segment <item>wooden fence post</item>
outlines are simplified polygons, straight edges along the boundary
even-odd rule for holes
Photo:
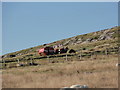
[[[19,59],[17,59],[19,65],[20,62]]]
[[[106,47],[106,55],[108,55],[108,49]]]
[[[106,56],[109,57],[108,52],[108,48],[106,48]]]
[[[91,60],[93,57],[93,55],[92,57],[93,53],[92,51],[91,54]]]
[[[97,56],[97,51],[94,51],[94,60]]]
[[[67,54],[66,55],[66,61],[68,61]]]
[[[118,51],[117,53],[118,57],[118,61],[120,59],[120,47],[118,45]],[[118,63],[119,63],[120,62],[118,62]]]
[[[5,60],[3,60],[4,65],[5,64]]]
[[[31,64],[33,64],[33,61],[31,57]]]
[[[50,59],[48,55],[47,58],[50,64]]]
[[[82,58],[82,48],[80,51],[80,61]]]
[[[4,67],[6,67],[5,59],[4,61],[3,59]]]

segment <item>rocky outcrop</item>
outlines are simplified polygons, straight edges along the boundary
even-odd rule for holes
[[[0,58],[9,58],[16,57],[16,55],[6,55],[8,54],[4,55]]]
[[[112,39],[112,34],[113,36],[114,32],[109,32],[111,33],[105,32],[104,31],[102,35],[99,35],[101,36],[97,39],[99,40],[103,40]]]
[[[83,42],[81,38],[79,38],[76,43],[77,44],[79,44]]]
[[[107,29],[100,31],[96,32],[92,32],[94,33],[89,37],[91,38],[88,37],[87,39],[86,36],[82,37],[81,39],[81,37],[77,38],[78,37],[73,37],[67,40],[63,43],[63,46],[70,45],[82,44],[86,44],[92,42],[101,41],[102,40],[106,40],[113,39],[113,34],[116,32],[111,32],[111,29]],[[88,35],[90,34],[86,34],[84,35]],[[83,38],[85,37],[86,39]]]
[[[63,45],[65,45],[65,46],[70,44],[73,45],[77,42],[77,38],[75,37],[72,38],[64,42]]]

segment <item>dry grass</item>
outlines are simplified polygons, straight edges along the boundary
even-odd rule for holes
[[[50,63],[47,65],[36,66],[24,67],[7,69],[3,71],[3,87],[6,88],[60,88],[65,86],[69,86],[75,84],[83,84],[87,85],[91,88],[117,88],[118,86],[118,69],[115,65],[118,61],[118,57],[112,56],[102,58],[98,56],[97,59],[93,60],[87,59],[87,58],[82,61],[70,61],[63,63]]]

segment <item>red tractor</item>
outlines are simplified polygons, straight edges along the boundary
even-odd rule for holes
[[[40,56],[51,55],[56,54],[67,53],[68,49],[68,47],[64,48],[59,48],[61,49],[50,47],[46,47],[39,49],[38,52],[40,55]]]
[[[38,50],[38,53],[41,55],[39,56],[48,55],[53,55],[54,53],[54,48],[52,47],[44,47],[46,48],[42,48]]]

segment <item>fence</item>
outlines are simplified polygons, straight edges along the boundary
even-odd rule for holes
[[[25,66],[36,65],[40,65],[50,63],[57,63],[61,62],[63,63],[69,61],[73,61],[78,60],[76,61],[81,61],[85,58],[88,58],[92,60],[97,59],[98,54],[99,55],[103,55],[104,56],[100,59],[105,58],[103,57],[107,55],[108,58],[110,56],[108,55],[114,54],[118,54],[118,50],[120,50],[120,48],[118,49],[119,48],[114,48],[110,49],[106,48],[105,50],[101,51],[96,51],[92,50],[94,51],[85,52],[85,51],[81,49],[79,52],[68,54],[69,53],[55,55],[47,56],[44,57],[30,58],[22,60],[18,59],[13,61],[12,63],[12,61],[2,60],[2,65],[0,65],[1,66],[0,68],[8,68],[12,67]]]

